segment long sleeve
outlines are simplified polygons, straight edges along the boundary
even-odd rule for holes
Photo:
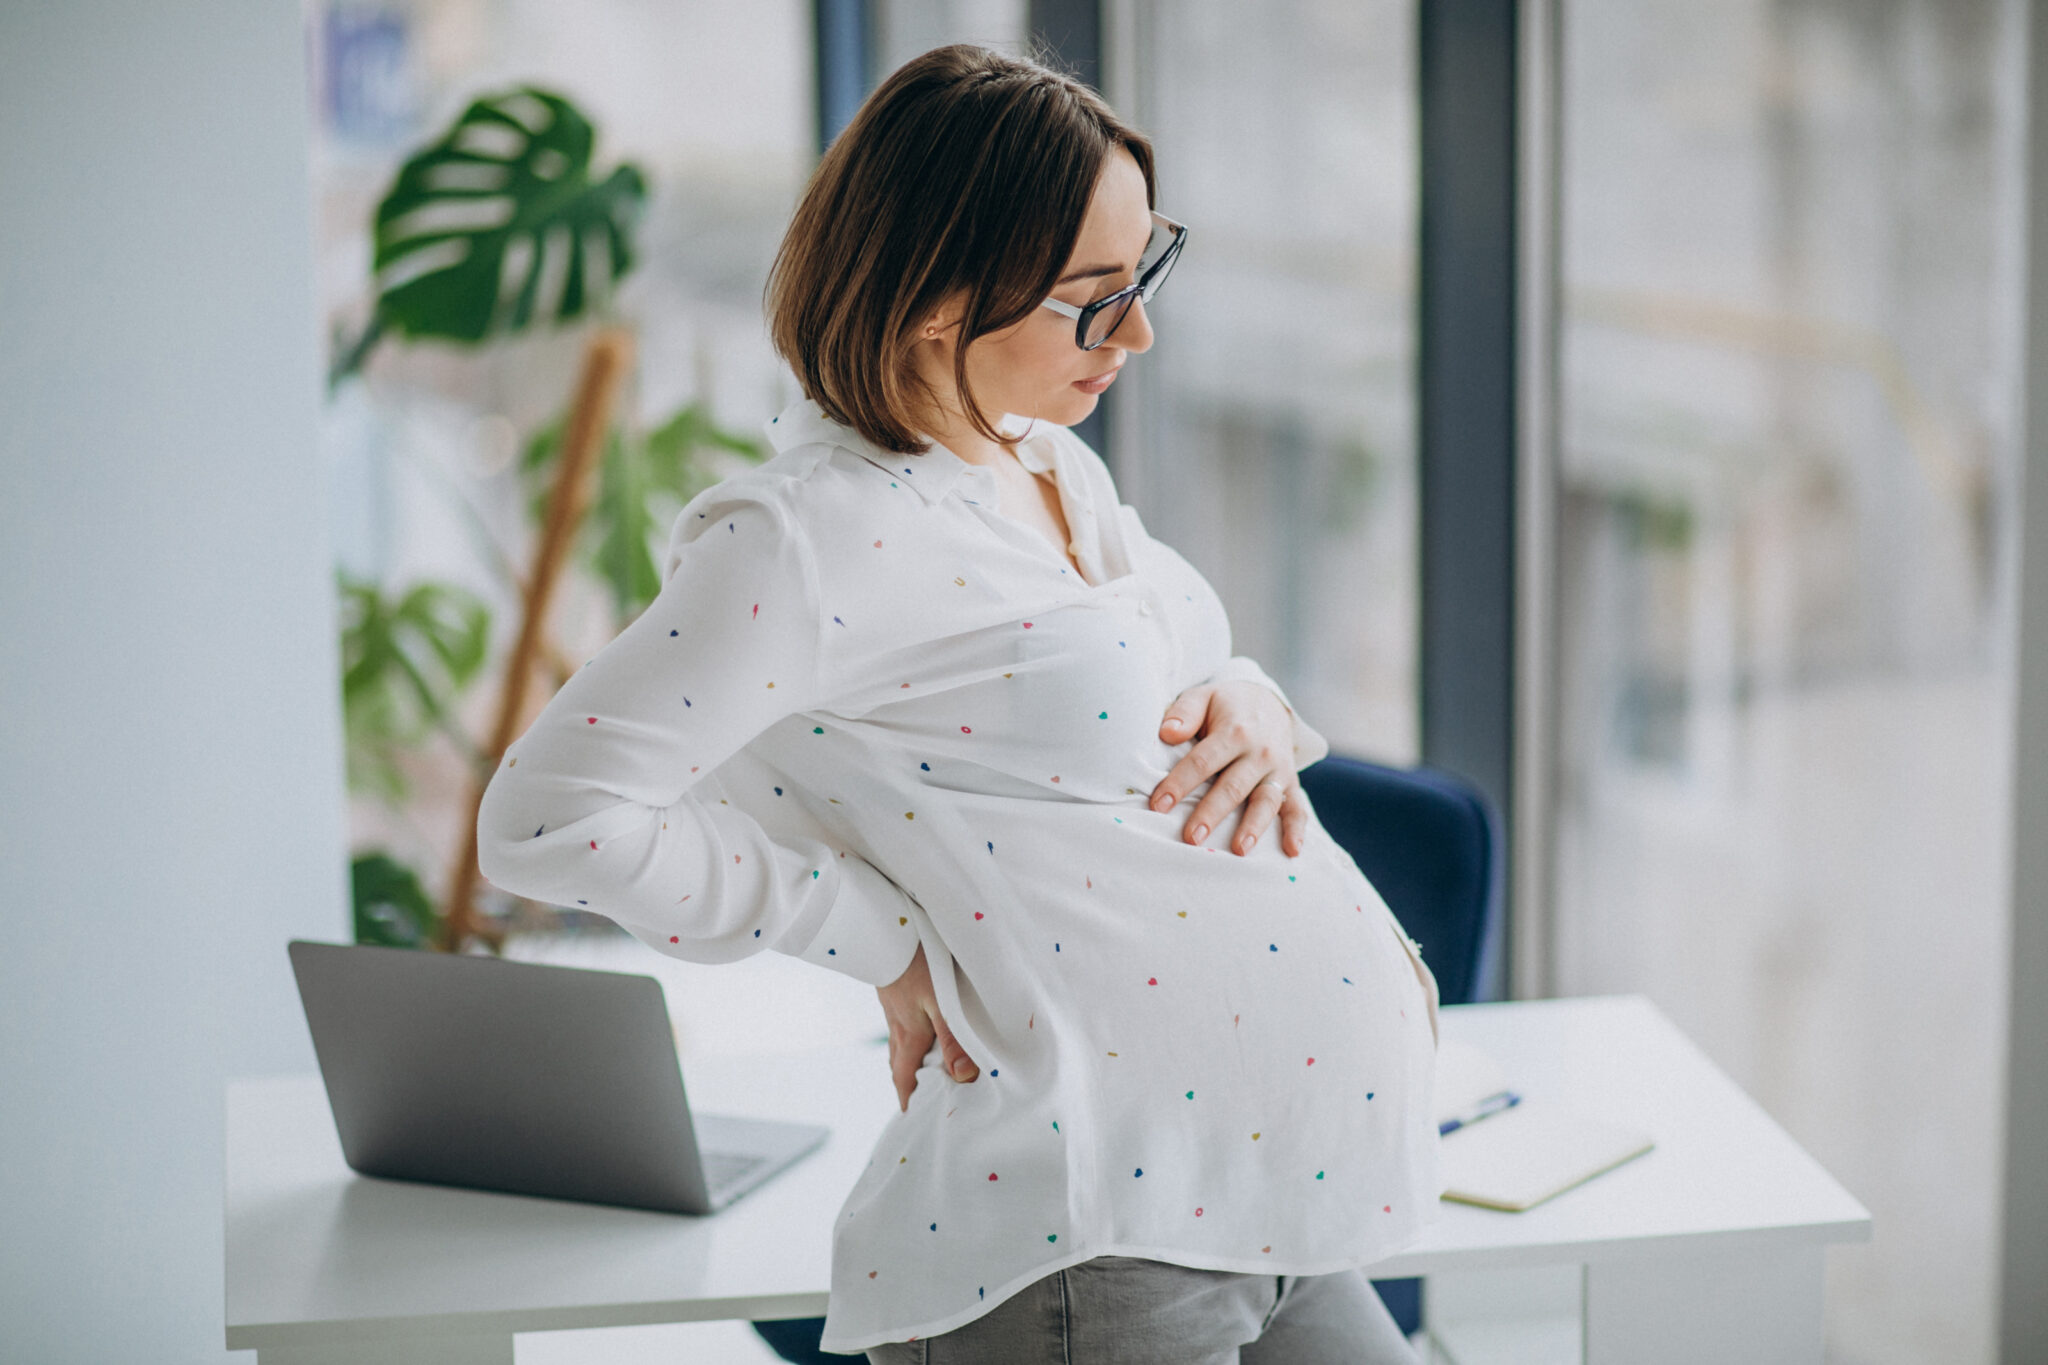
[[[896,980],[918,945],[906,893],[858,855],[792,830],[774,838],[753,816],[725,800],[712,774],[764,731],[825,699],[817,575],[805,537],[778,501],[724,488],[685,508],[671,540],[664,587],[644,613],[563,686],[502,761],[484,795],[478,823],[479,868],[492,883],[523,896],[604,913],[656,950],[698,962],[727,962],[767,948],[806,959],[877,986]]]

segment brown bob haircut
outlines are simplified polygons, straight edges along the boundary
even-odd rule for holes
[[[822,157],[807,186],[770,271],[765,300],[772,343],[825,414],[893,453],[924,453],[917,418],[938,408],[938,397],[911,365],[919,326],[951,295],[964,294],[954,379],[968,420],[990,441],[1003,439],[974,401],[965,372],[966,351],[976,338],[1015,325],[1048,298],[1074,247],[1098,178],[1116,147],[1128,148],[1145,177],[1148,206],[1157,200],[1149,139],[1123,123],[1092,89],[1047,66],[964,43],[933,49],[901,66],[869,97]]]

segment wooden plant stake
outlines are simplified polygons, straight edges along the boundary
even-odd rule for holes
[[[587,349],[527,587],[520,632],[505,671],[496,720],[477,775],[472,778],[472,798],[449,882],[439,947],[456,952],[470,935],[483,933],[473,904],[478,877],[476,827],[485,786],[523,722],[532,674],[541,657],[548,609],[560,572],[588,506],[590,475],[602,449],[617,396],[633,360],[632,334],[608,328],[594,335]]]

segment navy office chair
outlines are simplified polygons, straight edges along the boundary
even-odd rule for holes
[[[1320,821],[1379,892],[1409,935],[1423,945],[1425,959],[1438,981],[1441,1004],[1469,1003],[1486,997],[1500,951],[1503,860],[1498,817],[1480,790],[1463,779],[1434,768],[1397,769],[1334,755],[1302,771],[1301,783]],[[864,1359],[818,1350],[823,1318],[754,1322],[755,1329],[783,1360],[805,1365]],[[1414,1334],[1421,1322],[1421,1280],[1375,1280],[1374,1285],[1405,1334]]]
[[[1468,780],[1435,768],[1396,769],[1334,754],[1302,771],[1299,779],[1322,825],[1347,852],[1384,899],[1411,938],[1423,945],[1425,960],[1438,981],[1441,1004],[1472,1003],[1488,997],[1500,950],[1504,857],[1498,817],[1484,794]]]

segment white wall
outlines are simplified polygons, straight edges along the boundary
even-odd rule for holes
[[[226,1076],[313,1067],[284,948],[289,937],[343,938],[346,920],[332,593],[315,429],[320,397],[311,275],[304,57],[299,8],[287,0],[72,0],[0,6],[0,848],[0,1360],[31,1362],[175,1362],[222,1359],[221,1092]]]

